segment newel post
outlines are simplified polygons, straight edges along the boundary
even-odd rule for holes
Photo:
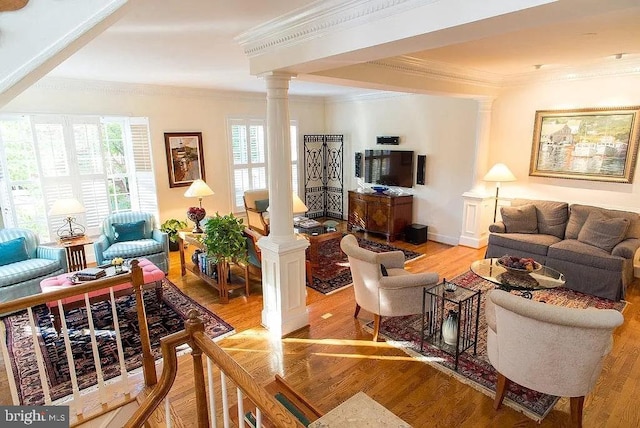
[[[209,426],[209,419],[205,384],[204,369],[202,359],[202,351],[193,338],[194,333],[199,332],[204,332],[204,326],[203,322],[199,317],[198,310],[192,309],[188,313],[188,318],[185,322],[185,329],[189,336],[189,345],[192,350],[192,355],[194,367],[194,383],[196,398],[196,406],[198,426],[204,428]],[[211,416],[215,419],[215,414]]]
[[[134,258],[131,262],[132,288],[134,288],[136,299],[136,306],[138,321],[140,332],[140,336],[143,358],[143,373],[146,386],[154,386],[157,382],[157,377],[154,358],[151,352],[151,346],[147,320],[142,292],[144,283],[142,268],[140,268],[138,260]]]

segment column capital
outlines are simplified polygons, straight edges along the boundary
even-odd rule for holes
[[[274,71],[263,73],[258,76],[264,79],[267,87],[267,89],[289,89],[289,81],[293,78],[295,78],[296,74],[286,72]]]

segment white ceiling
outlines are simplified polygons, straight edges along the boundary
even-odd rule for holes
[[[139,0],[128,14],[48,74],[53,77],[238,91],[265,92],[264,82],[249,73],[249,60],[234,37],[252,28],[292,10],[312,5],[313,0],[237,0],[233,1],[209,0]],[[593,16],[571,19],[552,24],[423,51],[405,54],[420,61],[449,64],[470,70],[504,76],[536,72],[535,64],[544,64],[543,69],[564,68],[612,62],[614,54],[623,53],[625,59],[640,59],[640,1],[634,0],[624,9]],[[290,94],[299,95],[330,96],[361,93],[372,91],[305,81],[302,77],[291,82]]]

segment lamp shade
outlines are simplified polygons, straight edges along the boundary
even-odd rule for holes
[[[55,216],[60,215],[66,215],[77,214],[86,212],[86,210],[82,204],[78,200],[74,198],[63,198],[55,201],[49,211],[49,215]]]
[[[302,201],[299,196],[294,193],[293,196],[293,214],[295,214],[304,213],[308,211],[308,207]]]
[[[201,198],[205,196],[209,196],[214,194],[211,188],[201,179],[195,179],[184,194],[185,197],[197,197]]]
[[[502,163],[497,163],[491,168],[483,178],[483,181],[494,182],[505,182],[516,181],[516,178],[506,165]]]

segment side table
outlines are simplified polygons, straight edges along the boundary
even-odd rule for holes
[[[56,246],[64,248],[66,253],[68,267],[68,271],[72,272],[84,269],[87,267],[85,248],[86,245],[93,244],[93,239],[85,236],[64,241],[59,241]]]
[[[481,296],[480,291],[472,290],[444,281],[432,287],[423,289],[421,345],[419,350],[423,350],[425,340],[441,350],[455,357],[455,369],[457,372],[459,357],[461,353],[473,347],[474,356],[477,352],[477,343]],[[443,326],[450,310],[458,311],[455,345],[451,345],[445,342],[443,335]]]

